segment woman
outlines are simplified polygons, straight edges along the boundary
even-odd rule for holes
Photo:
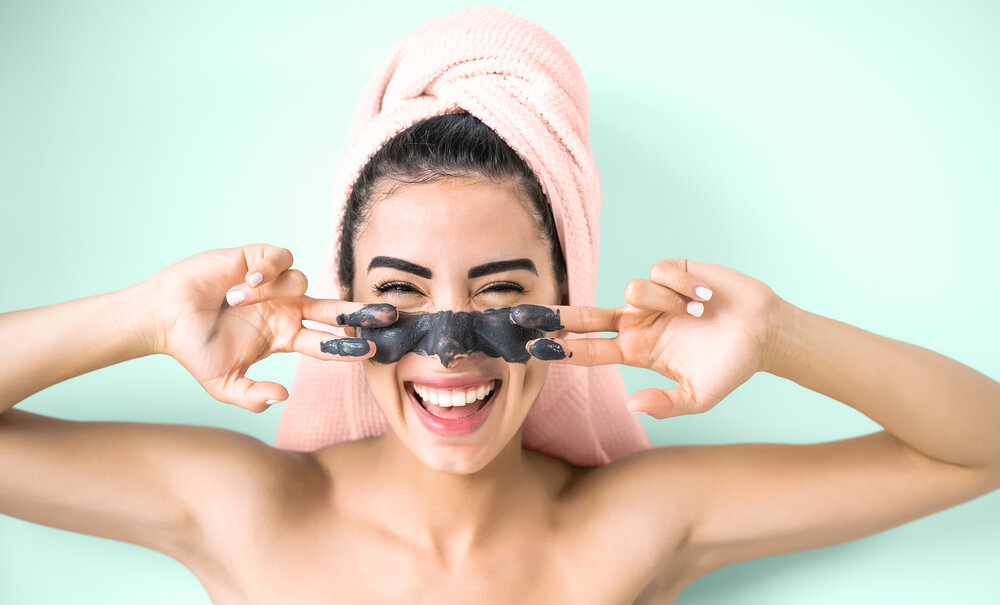
[[[374,341],[340,340],[301,326],[302,318],[333,324],[370,304],[389,302],[402,313],[471,312],[529,304],[511,317],[535,326],[540,304],[558,310],[561,327],[570,332],[616,331],[615,340],[532,339],[526,349],[550,360],[504,360],[467,347],[453,356],[412,353],[385,363],[363,362],[376,401],[392,427],[388,435],[299,455],[274,449],[234,433],[190,427],[80,426],[9,410],[0,417],[0,457],[18,461],[18,474],[4,476],[0,511],[29,520],[151,546],[182,561],[204,582],[215,602],[375,602],[459,596],[487,602],[670,602],[690,581],[725,564],[857,538],[986,493],[998,486],[997,383],[944,357],[805,312],[776,296],[765,284],[726,267],[691,261],[663,261],[625,291],[629,306],[613,310],[560,307],[565,291],[554,249],[519,182],[468,172],[416,183],[380,182],[353,244],[353,276],[341,274],[355,303],[304,298],[305,283],[287,251],[259,245],[196,255],[123,292],[5,316],[0,324],[9,359],[3,370],[4,409],[60,379],[157,351],[175,357],[217,398],[259,411],[285,395],[282,386],[245,379],[246,366],[272,351],[295,350],[322,360],[371,359]],[[780,375],[851,405],[885,426],[886,431],[846,441],[805,446],[755,445],[654,449],[598,468],[578,468],[520,447],[519,431],[548,370],[546,363],[593,364],[622,363],[652,369],[681,382],[677,390],[640,392],[629,406],[661,417],[708,410],[758,370]],[[442,391],[475,386],[476,425],[456,430],[439,420]],[[376,339],[397,315],[384,308],[362,326]],[[79,476],[106,480],[74,483],[74,499],[50,490]],[[289,586],[288,569],[324,569],[325,577],[302,576]],[[450,237],[426,242],[446,225]],[[53,350],[66,362],[51,366]]]

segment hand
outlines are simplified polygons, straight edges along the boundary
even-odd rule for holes
[[[163,270],[137,287],[146,292],[154,312],[156,350],[170,355],[183,365],[215,399],[259,412],[289,396],[285,387],[273,382],[255,381],[245,376],[250,365],[276,352],[298,352],[323,360],[357,360],[369,358],[376,350],[373,342],[354,338],[339,339],[327,332],[305,328],[301,321],[308,319],[332,325],[388,325],[396,320],[396,310],[390,305],[367,305],[336,300],[321,300],[304,297],[308,282],[301,272],[291,268],[293,257],[289,250],[261,244],[237,248],[213,250],[192,256]],[[353,313],[365,306],[368,312]],[[323,350],[333,350],[341,353],[336,355]]]
[[[645,389],[631,395],[625,403],[629,409],[661,418],[707,411],[754,374],[770,366],[784,302],[765,284],[726,266],[683,259],[667,259],[654,264],[648,280],[638,279],[628,283],[625,292],[627,305],[613,310],[573,306],[551,307],[558,313],[565,330],[572,332],[618,332],[615,338],[546,339],[529,343],[529,351],[537,357],[578,365],[598,365],[616,363],[652,369],[680,384],[672,389]],[[512,321],[526,327],[541,327],[542,322],[532,314],[519,315],[516,309],[512,314]],[[698,285],[712,290],[710,300],[696,295]],[[703,310],[700,317],[688,312],[688,302],[694,302],[693,311]]]

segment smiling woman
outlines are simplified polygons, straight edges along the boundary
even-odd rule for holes
[[[620,255],[643,245],[661,261],[613,265],[612,275],[635,278],[604,292],[618,307],[598,307],[595,294],[601,188],[591,156],[588,96],[575,61],[549,32],[508,11],[480,6],[427,21],[390,51],[366,90],[334,190],[333,240],[312,296],[290,250],[261,243],[193,255],[123,290],[0,315],[0,514],[0,603],[80,602],[91,594],[104,605],[113,586],[123,586],[121,602],[190,602],[193,595],[142,585],[137,548],[119,566],[99,564],[88,573],[101,585],[83,588],[76,570],[103,559],[96,539],[54,575],[30,576],[66,553],[37,537],[43,525],[145,546],[186,565],[215,604],[456,602],[497,603],[674,603],[705,603],[982,602],[993,594],[990,539],[1000,478],[1000,383],[948,357],[804,310],[761,281],[727,266],[687,259],[688,250],[722,250],[741,263],[763,248],[786,260],[795,236],[746,222],[744,198],[721,213],[706,201],[706,219],[696,225],[669,178],[696,145],[665,162],[671,144],[650,125],[670,114],[626,112],[641,72],[606,118],[617,133],[639,126],[644,141],[609,147],[625,159],[618,176],[643,188],[619,199],[632,200],[607,249]],[[955,293],[935,312],[931,299],[911,311],[920,334],[967,321],[950,307],[959,297],[970,315],[993,286],[977,276],[958,288],[943,282],[962,267],[920,266],[920,284]],[[989,515],[948,532],[896,534],[897,546],[870,540],[807,562],[789,554],[866,537],[971,500]],[[867,311],[897,272],[881,271],[877,288],[841,280],[814,262],[788,273],[823,296],[827,287],[863,296]],[[276,448],[235,430],[192,425],[221,407],[242,421],[283,415]],[[43,415],[45,402],[66,401],[65,415],[99,414],[93,398],[126,400],[142,422],[71,421]],[[283,384],[249,377],[251,366],[282,351],[302,359],[290,397]],[[624,51],[653,20],[632,17],[626,38],[609,13],[597,58]],[[936,588],[914,584],[913,571],[930,551],[962,560]],[[808,395],[870,424],[845,434],[816,433],[828,411],[799,400]],[[78,256],[42,277],[86,275],[89,292],[105,273],[83,245]],[[226,216],[207,237],[241,219],[273,228],[276,203]],[[221,405],[170,389],[179,363]],[[766,397],[743,385],[756,375],[790,389],[791,397]],[[154,353],[168,368],[156,379],[136,360],[112,370],[93,371]],[[739,172],[726,170],[726,146],[715,146],[709,167],[738,183]],[[752,59],[775,39],[763,36],[725,56]],[[734,427],[733,438],[698,439],[697,426]],[[626,399],[616,367],[633,366],[636,392]],[[183,424],[152,423],[157,406],[174,410]],[[631,412],[643,412],[658,445],[652,449]],[[993,315],[984,312],[962,338],[987,332]],[[10,262],[6,284],[17,284],[21,263]],[[644,77],[668,68],[665,51]],[[650,45],[672,19],[647,30]],[[687,52],[683,62],[698,66],[705,56]],[[903,316],[915,305],[895,304],[890,313]],[[678,45],[692,20],[672,31]],[[726,220],[741,227],[727,243]],[[755,154],[774,140],[758,136]],[[970,544],[983,535],[982,558]],[[120,237],[110,258],[123,259]]]

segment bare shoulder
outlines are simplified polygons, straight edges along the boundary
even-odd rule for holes
[[[586,468],[574,467],[564,498],[566,515],[572,523],[589,527],[589,538],[604,547],[616,546],[652,566],[663,567],[676,562],[677,549],[683,542],[692,515],[689,484],[692,474],[683,448],[657,447],[615,461],[606,465]]]
[[[827,546],[870,535],[976,497],[996,488],[998,478],[979,470],[951,465],[921,455],[884,431],[843,440],[803,445],[767,443],[658,447],[583,473],[575,485],[571,509],[579,521],[594,523],[602,544],[618,540],[629,553],[695,579],[713,570],[742,561]]]
[[[84,422],[63,420],[12,409],[0,416],[0,461],[11,470],[0,477],[0,512],[39,524],[142,545],[182,560],[206,556],[208,550],[237,539],[237,521],[289,514],[305,494],[323,489],[323,474],[310,455],[275,449],[250,435],[213,427],[123,422]]]

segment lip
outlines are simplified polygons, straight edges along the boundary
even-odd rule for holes
[[[490,415],[502,384],[501,382],[495,389],[488,402],[477,412],[469,416],[452,420],[442,418],[435,416],[426,410],[414,397],[412,386],[405,389],[409,401],[415,413],[425,428],[432,433],[440,435],[456,435],[472,433],[479,429]],[[481,384],[489,379],[483,379],[457,378],[445,380],[442,376],[442,383],[421,380],[418,384],[441,388],[451,387],[451,388]],[[454,384],[443,384],[449,382]]]
[[[404,379],[404,383],[414,383],[434,388],[441,388],[456,389],[467,388],[480,385],[488,382],[492,380],[499,380],[499,377],[493,376],[454,375],[448,376],[441,375],[435,376],[434,375]]]

